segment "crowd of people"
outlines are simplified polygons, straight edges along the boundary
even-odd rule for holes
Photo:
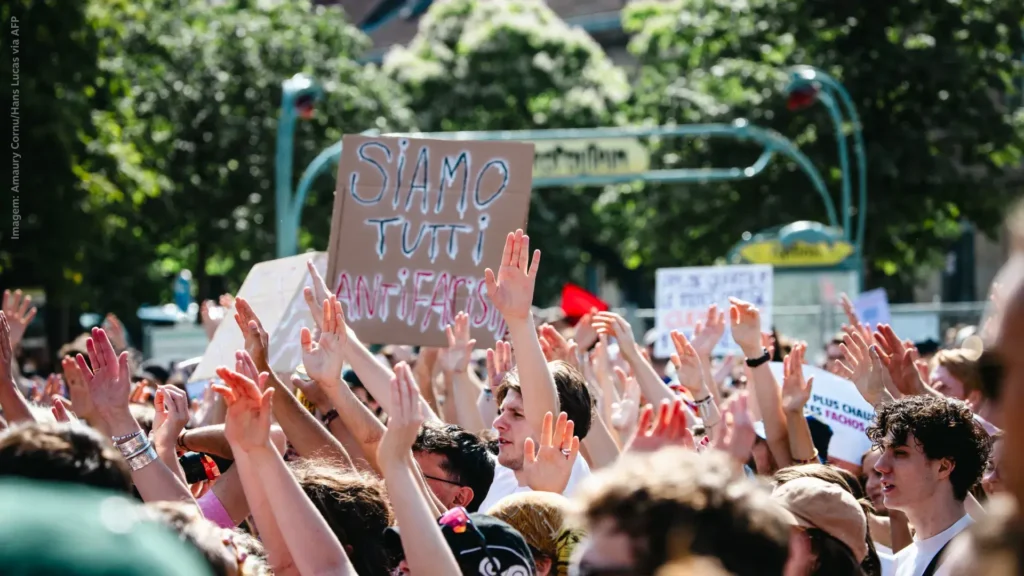
[[[1021,446],[1022,423],[1013,416],[1024,404],[1024,362],[1012,352],[1024,339],[1024,283],[1006,282],[983,329],[984,349],[954,347],[925,355],[886,325],[866,327],[847,304],[848,323],[828,354],[830,371],[851,381],[876,413],[866,432],[872,446],[859,463],[836,462],[804,413],[816,383],[804,376],[808,347],[764,334],[758,307],[734,298],[726,311],[712,305],[691,338],[673,331],[671,358],[656,357],[650,337],[636,341],[632,325],[608,310],[540,323],[533,299],[540,253],[530,253],[528,235],[508,234],[500,266],[485,273],[487,294],[507,324],[507,336],[485,352],[477,351],[466,313],[455,314],[446,348],[387,346],[376,354],[346,322],[345,311],[312,264],[305,296],[314,323],[301,331],[302,364],[287,374],[272,371],[267,358],[275,343],[245,298],[221,300],[230,308],[218,330],[241,330],[245,344],[200,399],[189,400],[181,373],[144,371],[115,318],[62,349],[60,373],[38,382],[22,377],[17,350],[35,309],[19,292],[5,292],[0,332],[0,573],[12,576],[41,574],[168,575],[333,575],[642,576],[691,574],[928,576],[972,573],[1006,575],[1024,571],[1024,536],[1014,502],[1024,494],[1024,470],[1012,446]],[[734,366],[713,354],[727,327],[744,359]],[[772,360],[785,363],[780,383],[770,368]]]

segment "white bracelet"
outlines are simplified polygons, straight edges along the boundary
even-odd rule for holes
[[[150,442],[141,452],[127,459],[129,465],[132,471],[137,471],[157,460],[158,458],[157,453]]]

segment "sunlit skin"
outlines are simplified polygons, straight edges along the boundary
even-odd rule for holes
[[[927,505],[935,496],[941,485],[939,471],[940,461],[929,461],[922,448],[912,434],[907,434],[906,444],[895,444],[890,434],[885,438],[884,445],[874,466],[880,477],[881,490],[883,494],[883,502],[886,508],[908,512],[912,509]]]
[[[1001,469],[1003,457],[1003,448],[1004,442],[1000,439],[993,441],[991,455],[982,479],[982,485],[985,492],[988,496],[992,496],[1005,490],[1001,477]]]
[[[536,439],[539,435],[539,431],[534,430],[525,416],[522,397],[517,391],[510,389],[506,395],[499,409],[499,414],[492,424],[498,435],[498,463],[514,471],[522,470],[524,458],[523,446],[526,439],[531,438]]]
[[[1011,446],[1024,446],[1024,418],[1019,417],[1024,411],[1024,354],[1019,354],[1024,346],[1024,284],[1020,284],[1014,291],[1005,311],[996,346],[996,351],[1003,364],[1003,377],[999,407],[1005,442]],[[1000,477],[1005,486],[1016,498],[1018,502],[1024,501],[1024,450],[1010,450],[1000,462]]]
[[[628,535],[621,531],[613,519],[605,518],[590,527],[588,537],[582,541],[576,554],[579,559],[579,564],[595,569],[611,571],[616,569],[623,570],[631,569],[635,564],[632,543]]]
[[[931,386],[934,390],[947,397],[963,400],[966,398],[964,384],[950,373],[946,367],[938,365],[931,371],[929,377]]]
[[[457,506],[466,506],[472,501],[474,493],[471,488],[454,484],[454,479],[452,475],[444,470],[442,466],[446,459],[443,455],[426,452],[415,452],[414,456],[425,478],[427,484],[433,493],[447,509]]]
[[[930,538],[951,526],[965,515],[964,502],[955,498],[949,477],[956,464],[945,458],[928,460],[921,445],[913,435],[908,433],[905,443],[897,443],[889,433],[882,442],[882,450],[874,467],[881,476],[881,484],[884,505],[889,511],[896,510],[905,513],[913,526],[919,539]]]
[[[881,453],[876,450],[870,450],[864,457],[862,462],[861,473],[865,480],[865,491],[874,508],[877,513],[882,513],[886,512],[882,489],[881,478],[881,474],[874,468],[880,457]]]

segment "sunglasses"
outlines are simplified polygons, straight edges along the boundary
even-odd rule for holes
[[[437,481],[444,483],[450,484],[456,486],[462,487],[463,485],[458,482],[439,477],[428,475],[424,473],[421,473],[424,478]]]
[[[501,565],[491,555],[488,548],[486,537],[473,522],[467,510],[463,507],[459,506],[450,509],[440,516],[438,523],[439,526],[450,529],[454,534],[460,534],[471,533],[479,542],[481,549],[487,558],[493,570],[497,573]]]

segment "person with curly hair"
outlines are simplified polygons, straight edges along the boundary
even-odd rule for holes
[[[896,576],[926,576],[945,574],[941,567],[943,551],[951,540],[974,522],[965,510],[965,500],[971,490],[981,479],[991,448],[989,437],[964,403],[958,400],[927,395],[902,398],[881,406],[867,432],[874,445],[881,453],[874,467],[880,473],[884,504],[887,509],[904,512],[915,530],[914,543],[896,554]]]

